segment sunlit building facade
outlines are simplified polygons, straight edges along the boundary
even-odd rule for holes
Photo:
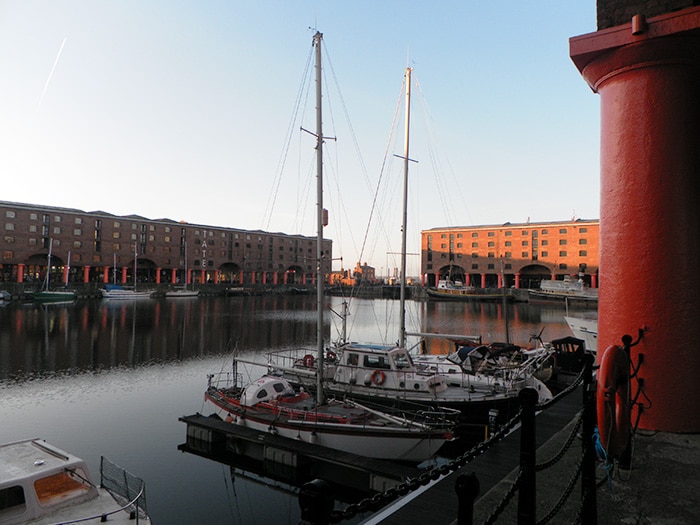
[[[469,286],[484,288],[499,287],[529,288],[538,286],[542,279],[562,279],[568,276],[583,280],[591,287],[598,288],[599,234],[599,220],[574,219],[570,221],[473,226],[432,228],[421,232],[421,279],[424,286],[435,286],[440,279],[460,281]]]

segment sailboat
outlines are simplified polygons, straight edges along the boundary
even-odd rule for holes
[[[287,379],[274,375],[266,375],[246,385],[227,382],[228,374],[215,380],[215,376],[210,376],[204,402],[223,420],[257,430],[369,457],[414,462],[420,462],[432,457],[443,444],[452,437],[448,429],[430,422],[417,412],[394,414],[372,409],[350,400],[325,399],[322,373],[318,373],[314,397],[303,388],[295,390]],[[315,48],[317,116],[316,120],[317,190],[317,354],[318,370],[322,372],[324,351],[323,328],[324,277],[322,266],[324,214],[323,203],[323,161],[322,152],[323,140],[321,110],[321,52],[322,34],[317,31],[312,42]],[[234,368],[233,378],[238,378]]]
[[[152,295],[152,291],[136,291],[137,275],[137,248],[135,244],[134,249],[134,285],[133,289],[124,288],[116,283],[116,253],[114,257],[114,261],[113,280],[115,281],[112,285],[108,284],[99,291],[104,299],[135,299],[150,298]]]
[[[399,315],[400,323],[397,344],[343,342],[328,352],[331,357],[320,374],[314,374],[315,358],[310,355],[284,362],[280,360],[280,354],[270,354],[267,365],[294,383],[312,388],[314,375],[323,375],[327,380],[324,386],[327,393],[364,402],[370,402],[397,408],[412,407],[436,407],[460,411],[460,423],[467,425],[488,423],[491,409],[499,410],[501,422],[515,414],[519,404],[519,391],[526,387],[534,388],[538,392],[540,403],[553,397],[547,386],[531,373],[520,375],[510,374],[506,377],[479,371],[468,371],[453,364],[439,367],[432,363],[428,366],[412,356],[406,344],[407,336],[465,339],[471,336],[439,334],[407,333],[405,320],[406,282],[406,248],[408,185],[411,78],[412,68],[405,68],[406,99],[404,151],[403,210]]]
[[[67,290],[67,282],[65,290],[51,290],[50,285],[50,279],[53,239],[49,239],[49,249],[47,259],[47,268],[44,282],[40,291],[34,295],[34,300],[40,302],[67,302],[75,300],[76,296],[75,292]]]
[[[185,283],[182,288],[177,288],[170,290],[166,291],[165,296],[167,298],[174,298],[195,297],[199,295],[199,291],[189,288],[188,283],[187,250],[187,245],[185,241],[184,262],[184,279]]]

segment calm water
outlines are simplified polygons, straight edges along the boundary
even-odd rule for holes
[[[284,296],[121,301],[92,300],[63,305],[11,304],[0,309],[0,443],[37,436],[86,459],[95,473],[102,454],[146,480],[149,512],[156,524],[244,524],[299,523],[299,514],[296,496],[232,474],[230,467],[176,450],[185,440],[186,427],[177,417],[202,412],[207,373],[230,369],[233,348],[251,354],[294,346],[315,345],[316,331],[315,296]],[[407,302],[407,330],[482,335],[485,341],[505,340],[501,304]],[[349,340],[391,342],[397,339],[398,300],[354,300],[350,303]],[[518,304],[508,307],[511,341],[526,344],[530,335],[544,328],[544,340],[571,335],[563,319],[564,307]],[[339,336],[340,320],[328,313],[326,331],[333,340]],[[340,313],[342,298],[328,297],[327,304]]]

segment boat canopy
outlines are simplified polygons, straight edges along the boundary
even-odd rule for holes
[[[294,395],[294,389],[288,381],[282,378],[269,376],[264,376],[246,387],[241,397],[241,404],[244,406],[253,406],[260,402],[268,402],[273,401],[281,396],[290,396]]]

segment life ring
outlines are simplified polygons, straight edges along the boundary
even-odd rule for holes
[[[379,386],[383,384],[385,382],[386,376],[384,372],[380,370],[375,370],[371,375],[371,379],[374,384]]]
[[[628,446],[631,426],[629,357],[623,349],[612,344],[604,352],[600,361],[600,367],[597,373],[597,419],[601,443],[605,449],[609,458],[620,458]]]
[[[312,368],[314,367],[315,360],[313,355],[311,354],[306,354],[303,358],[303,364],[305,367]]]
[[[334,352],[329,350],[329,351],[326,352],[326,360],[329,362],[333,363],[337,362],[337,354]]]

